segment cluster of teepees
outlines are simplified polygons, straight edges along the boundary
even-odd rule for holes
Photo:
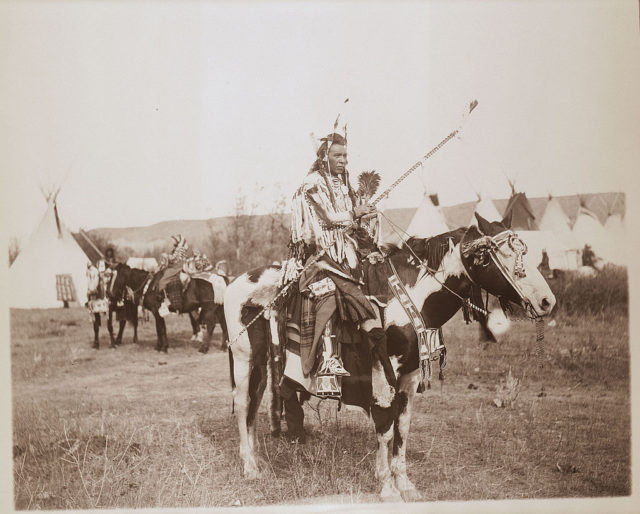
[[[82,305],[86,304],[87,282],[86,270],[89,258],[60,218],[57,205],[57,198],[60,190],[60,186],[56,190],[42,191],[48,206],[39,224],[9,269],[8,278],[9,285],[7,293],[9,306],[16,308],[54,308],[75,303]]]
[[[626,265],[626,234],[623,217],[613,209],[622,196],[619,192],[608,205],[604,204],[607,216],[603,224],[597,215],[586,207],[586,203],[582,197],[580,201],[580,209],[573,230],[575,237],[580,243],[589,244],[593,249],[597,257],[601,258],[605,262],[621,265]]]
[[[536,265],[542,262],[544,253],[548,257],[550,269],[574,270],[582,266],[582,253],[586,245],[590,246],[598,257],[605,263],[624,264],[625,229],[622,217],[615,208],[621,194],[606,206],[607,218],[603,225],[595,213],[587,207],[585,197],[578,196],[580,204],[576,218],[573,224],[559,200],[550,193],[541,214],[537,216],[525,193],[517,191],[514,179],[507,178],[512,193],[502,215],[489,195],[481,195],[476,191],[477,201],[464,206],[449,224],[445,213],[448,208],[439,205],[437,194],[426,189],[422,201],[414,211],[408,213],[398,209],[385,212],[386,218],[383,223],[383,238],[385,242],[397,243],[403,236],[430,237],[465,224],[476,224],[475,213],[490,221],[509,220],[512,229],[518,232],[527,244],[528,248],[527,258]]]

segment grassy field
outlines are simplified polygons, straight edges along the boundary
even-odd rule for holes
[[[331,502],[344,503],[377,501],[378,486],[374,478],[375,439],[372,424],[361,412],[338,410],[336,402],[315,400],[304,408],[311,437],[304,446],[269,437],[265,400],[259,420],[260,455],[264,478],[250,483],[243,480],[237,449],[237,432],[232,414],[227,355],[214,349],[207,355],[198,354],[196,343],[189,343],[190,327],[187,317],[169,316],[170,354],[156,353],[153,322],[140,325],[140,345],[131,344],[132,330],[127,327],[123,346],[115,350],[108,349],[108,336],[104,329],[99,352],[91,349],[92,331],[87,312],[80,309],[11,312],[14,483],[16,509],[55,509],[256,505],[283,503]],[[627,318],[602,321],[574,318],[557,320],[557,326],[546,330],[545,368],[536,368],[534,326],[520,321],[499,344],[479,344],[476,325],[467,326],[457,317],[444,328],[449,360],[444,383],[418,397],[409,440],[408,473],[427,501],[612,496],[631,494],[629,342]],[[497,388],[509,373],[519,380],[516,401],[504,408],[496,407]]]

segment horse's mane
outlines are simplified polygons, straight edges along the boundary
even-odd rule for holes
[[[400,255],[413,258],[413,252],[422,260],[426,260],[428,267],[437,271],[441,263],[449,248],[450,241],[455,245],[461,241],[466,231],[466,228],[460,228],[455,230],[427,238],[410,237],[404,244],[397,246],[393,246],[389,248],[389,257],[396,255]]]

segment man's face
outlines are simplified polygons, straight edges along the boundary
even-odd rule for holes
[[[346,146],[335,143],[329,148],[328,155],[329,167],[331,174],[336,175],[340,174],[345,172],[345,168],[347,163],[347,155]]]

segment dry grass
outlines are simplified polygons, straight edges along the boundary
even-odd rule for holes
[[[235,420],[231,412],[227,356],[215,350],[203,357],[189,341],[190,327],[187,318],[169,317],[170,354],[156,354],[153,323],[140,325],[140,346],[132,345],[130,328],[125,333],[125,344],[117,350],[108,350],[106,329],[101,351],[91,350],[92,330],[84,310],[12,311],[12,351],[14,470],[15,506],[19,509],[58,509],[253,505],[326,501],[348,503],[377,501],[378,487],[374,478],[375,439],[371,422],[359,412],[338,410],[335,402],[316,400],[305,407],[311,437],[305,446],[270,438],[265,404],[259,416],[259,449],[263,478],[248,484],[241,476]],[[605,323],[561,318],[555,328],[547,330],[545,368],[537,368],[534,325],[520,321],[501,343],[484,348],[477,341],[477,327],[455,319],[444,330],[450,356],[445,381],[417,398],[407,458],[409,475],[427,500],[456,500],[630,495],[630,429],[628,329],[625,317]],[[518,394],[511,405],[499,409],[492,403],[501,380],[506,383],[509,370],[518,383]]]

